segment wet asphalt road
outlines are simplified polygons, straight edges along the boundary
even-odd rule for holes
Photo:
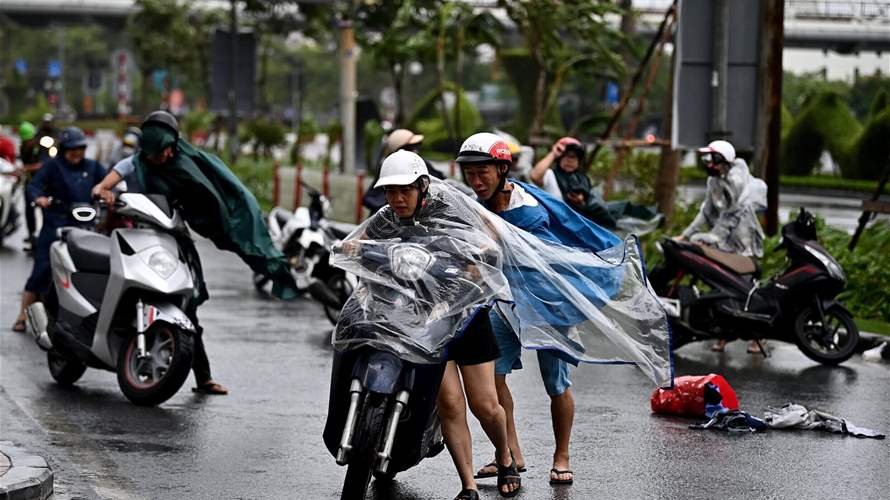
[[[0,251],[0,437],[48,456],[56,472],[57,498],[337,498],[345,469],[337,466],[322,444],[331,354],[328,344],[331,328],[319,306],[306,300],[292,303],[264,301],[253,292],[247,268],[235,257],[200,244],[212,297],[200,312],[215,378],[232,390],[226,397],[202,397],[189,392],[193,380],[161,408],[136,408],[120,393],[113,373],[89,370],[73,390],[62,389],[51,380],[43,353],[25,336],[8,332],[31,261],[15,248]],[[890,443],[809,432],[777,431],[754,435],[732,435],[686,428],[693,420],[652,415],[649,410],[650,381],[632,366],[582,367],[575,372],[576,420],[572,446],[575,486],[554,488],[547,484],[552,446],[548,402],[532,356],[526,356],[526,368],[510,377],[517,403],[518,426],[529,466],[521,499],[655,498],[885,498],[890,488]],[[843,366],[832,368],[815,365],[790,345],[773,344],[774,355],[770,360],[744,353],[745,345],[736,341],[725,354],[710,353],[704,345],[690,345],[677,352],[677,374],[722,373],[736,389],[743,408],[758,415],[767,407],[793,401],[844,417],[861,426],[890,431],[890,365],[863,363],[858,356]],[[412,499],[453,498],[460,486],[446,452],[398,476],[392,490],[373,490],[374,498]],[[477,465],[489,462],[493,451],[471,418]],[[483,498],[498,498],[493,479],[481,482]]]

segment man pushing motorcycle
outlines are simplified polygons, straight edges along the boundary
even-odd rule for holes
[[[132,178],[138,186],[128,185],[128,190],[164,195],[176,206],[180,207],[184,218],[197,233],[211,240],[218,248],[234,252],[256,272],[269,276],[275,283],[273,293],[281,299],[296,297],[296,287],[283,255],[274,247],[255,198],[216,156],[198,150],[181,137],[176,119],[166,111],[155,111],[148,115],[141,125],[142,137],[141,150],[128,162],[118,163],[93,190],[93,195],[101,198],[108,204],[115,203],[112,188],[125,178]],[[213,381],[196,314],[197,307],[209,297],[197,252],[191,240],[182,242],[195,269],[196,295],[186,311],[197,329],[193,365],[197,386],[195,392],[210,394],[227,394],[227,389]]]

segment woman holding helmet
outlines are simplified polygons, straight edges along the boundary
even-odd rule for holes
[[[484,211],[448,185],[431,179],[424,160],[412,151],[398,150],[384,160],[376,187],[384,190],[387,203],[340,245],[333,249],[332,262],[345,268],[353,263],[349,261],[367,251],[379,251],[394,241],[415,243],[423,245],[440,237],[446,242],[435,251],[438,256],[443,248],[478,248],[487,250],[475,257],[480,263],[476,283],[484,290],[483,297],[493,297],[506,285],[498,267],[482,263],[489,260],[499,262],[499,252],[486,231],[480,214]],[[453,311],[455,300],[443,303],[450,310],[440,315],[466,315],[465,326],[448,341],[445,356],[446,366],[437,398],[443,436],[461,480],[462,490],[456,498],[467,500],[478,499],[478,492],[472,469],[472,441],[466,418],[466,401],[496,449],[499,492],[504,496],[515,496],[520,488],[521,480],[508,448],[505,413],[498,400],[494,376],[494,361],[500,354],[488,318],[488,305],[484,303],[462,304],[459,311]],[[413,320],[411,304],[402,306],[402,312],[364,305],[357,296],[374,297],[374,292],[361,289],[390,279],[386,270],[382,270],[369,280],[372,284],[362,283],[344,307],[334,340],[335,349],[347,348],[351,343],[367,341],[366,333],[357,331],[374,316],[379,321],[382,313],[387,321],[409,323]],[[448,295],[448,280],[429,279],[439,289],[438,293]],[[401,342],[396,334],[370,342]],[[408,336],[415,332],[400,332]]]

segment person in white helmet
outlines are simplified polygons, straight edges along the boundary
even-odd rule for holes
[[[482,304],[481,310],[475,312],[463,334],[448,345],[447,363],[439,391],[437,403],[445,441],[461,480],[462,490],[456,498],[462,500],[478,500],[478,489],[473,475],[472,442],[466,416],[467,403],[496,449],[496,454],[500,493],[504,496],[515,496],[522,485],[507,443],[506,415],[498,400],[494,376],[494,362],[500,355],[489,320],[489,306]],[[364,231],[357,240],[390,240],[394,238],[408,239],[413,233],[428,236],[437,232],[458,238],[461,231],[474,232],[480,229],[472,226],[445,187],[431,187],[431,180],[424,160],[414,152],[398,150],[384,160],[376,186],[384,190],[387,204],[363,224]],[[332,251],[356,254],[360,251],[358,241],[346,241]]]
[[[397,129],[390,132],[385,141],[383,148],[386,157],[398,151],[402,150],[417,153],[424,139],[423,135],[415,133],[407,129]],[[374,183],[367,190],[363,196],[363,205],[373,213],[386,204],[382,191],[378,186],[378,180],[383,172],[379,171]],[[445,179],[445,175],[434,167],[429,162],[424,159],[427,170],[429,176],[439,179]]]
[[[706,196],[695,218],[676,240],[685,240],[714,247],[721,251],[757,258],[762,257],[764,235],[756,212],[766,209],[766,184],[751,174],[746,162],[737,156],[734,146],[727,141],[717,140],[698,150],[702,165],[708,174]],[[712,346],[712,351],[723,352],[727,341],[721,340]],[[760,347],[753,340],[748,348],[748,353],[760,353]]]

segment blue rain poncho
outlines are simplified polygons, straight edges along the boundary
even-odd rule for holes
[[[390,207],[384,207],[333,249],[331,264],[360,276],[359,285],[343,310],[332,341],[336,349],[351,349],[365,344],[386,348],[415,363],[442,362],[442,348],[458,334],[475,307],[495,299],[525,348],[550,350],[573,363],[634,363],[659,385],[671,385],[670,335],[666,314],[647,282],[638,246],[632,237],[624,242],[579,216],[560,218],[557,223],[542,221],[528,232],[516,227],[449,185],[433,180],[424,206],[409,225],[395,217]],[[452,267],[479,286],[479,291],[446,275],[435,276],[432,268],[412,284],[393,276],[393,265],[373,263],[366,255],[393,255],[398,247],[410,242],[426,245],[431,253],[459,264]],[[429,326],[449,315],[455,318],[450,329],[438,329],[432,336]],[[557,201],[545,194],[544,204]],[[397,302],[391,299],[393,293],[402,296]]]

